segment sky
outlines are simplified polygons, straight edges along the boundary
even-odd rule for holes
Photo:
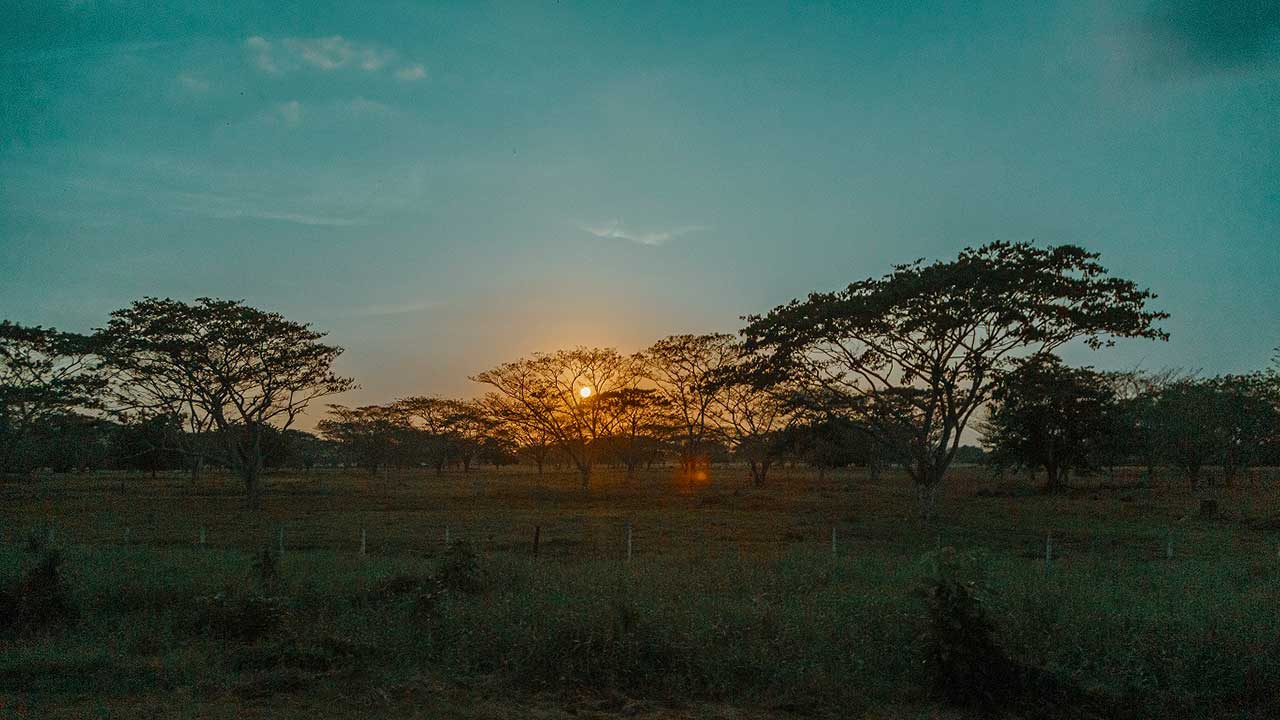
[[[1262,368],[1280,339],[1280,3],[1241,0],[1148,2],[860,3],[524,2],[140,2],[0,0],[0,318],[79,331],[102,326],[109,312],[143,296],[236,298],[314,325],[347,350],[338,367],[361,384],[343,403],[384,402],[409,394],[475,395],[469,375],[532,352],[587,344],[634,351],[669,333],[737,331],[741,318],[813,291],[836,289],[917,258],[946,259],[962,248],[996,240],[1074,243],[1099,252],[1108,268],[1157,292],[1170,342],[1130,341],[1096,353],[1071,347],[1067,359],[1103,368],[1172,367],[1223,373]]]

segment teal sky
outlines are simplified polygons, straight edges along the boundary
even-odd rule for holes
[[[154,3],[5,1],[0,36],[0,317],[82,331],[103,324],[109,311],[143,295],[236,297],[326,329],[347,351],[341,366],[364,386],[345,402],[379,402],[410,393],[472,394],[467,375],[532,351],[586,343],[634,350],[669,332],[735,331],[739,315],[887,271],[893,262],[950,256],[962,247],[998,239],[1080,244],[1102,252],[1107,266],[1159,292],[1173,340],[1069,357],[1103,367],[1176,366],[1218,372],[1261,368],[1280,338],[1280,6],[1254,2],[1107,3],[835,3],[783,9],[784,3],[304,3],[287,8],[276,2]]]

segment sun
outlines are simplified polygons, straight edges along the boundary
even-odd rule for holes
[[[593,389],[589,386],[582,386],[578,392],[581,398],[586,399],[590,397],[593,393]]]

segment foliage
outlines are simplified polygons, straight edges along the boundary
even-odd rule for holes
[[[97,334],[104,354],[118,376],[114,386],[117,406],[126,411],[181,415],[193,437],[214,429],[220,442],[213,448],[188,449],[234,470],[243,478],[251,504],[256,504],[264,453],[263,442],[269,426],[286,430],[311,401],[351,389],[354,381],[335,375],[330,368],[342,349],[319,342],[325,335],[277,314],[256,309],[237,301],[202,298],[190,303],[168,299],[146,298],[113,313],[107,327]]]
[[[1046,472],[1049,491],[1062,489],[1070,471],[1090,469],[1097,451],[1118,431],[1118,410],[1113,392],[1099,374],[1088,368],[1070,368],[1054,355],[1038,355],[1028,359],[1007,375],[994,392],[988,418],[982,426],[983,440],[996,466],[1043,468]]]
[[[62,557],[56,550],[43,550],[35,564],[18,581],[0,589],[0,630],[11,632],[27,632],[43,630],[74,622],[80,615],[61,576]]]
[[[38,326],[23,326],[5,320],[0,322],[0,472],[29,471],[44,465],[63,466],[66,454],[57,444],[65,436],[58,431],[63,427],[81,425],[89,420],[80,413],[99,407],[106,380],[92,338]]]
[[[610,436],[618,422],[617,405],[606,400],[611,394],[627,387],[635,373],[635,359],[621,355],[614,349],[580,348],[538,354],[505,364],[472,377],[474,381],[491,386],[493,390],[485,400],[486,407],[496,408],[500,417],[526,427],[535,428],[569,458],[578,471],[583,489],[589,488],[591,473],[596,460],[595,442]],[[581,392],[584,387],[590,390],[586,396]]]
[[[717,435],[716,399],[712,384],[721,370],[737,360],[740,350],[733,336],[725,334],[685,335],[670,336],[655,343],[640,355],[640,373],[666,401],[665,407],[669,412],[670,422],[678,431],[682,466],[686,473],[707,462],[705,445]]]
[[[959,446],[962,432],[973,413],[987,401],[1001,374],[1010,368],[1020,355],[1046,353],[1077,338],[1094,348],[1110,343],[1112,337],[1166,337],[1154,324],[1166,315],[1146,308],[1153,295],[1127,280],[1108,277],[1096,254],[1074,246],[1040,248],[1030,244],[996,242],[977,249],[966,249],[953,261],[901,265],[883,278],[858,281],[839,292],[817,293],[751,318],[743,332],[754,359],[751,375],[755,384],[774,384],[784,379],[841,399],[841,406],[859,411],[867,424],[886,444],[907,440],[908,468],[917,487],[923,516],[931,515],[936,490]]]
[[[927,618],[925,628],[918,641],[923,680],[931,696],[949,705],[995,710],[1008,704],[1021,685],[1020,670],[997,643],[994,633],[994,625],[985,607],[980,579],[973,571],[979,565],[973,557],[961,557],[951,548],[943,548],[930,558],[931,572],[925,583]]]

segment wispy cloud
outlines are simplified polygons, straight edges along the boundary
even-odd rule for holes
[[[336,227],[346,227],[366,225],[367,221],[362,219],[311,214],[263,207],[252,202],[233,197],[208,193],[179,193],[175,208],[182,212],[208,218],[230,220],[242,219],[276,221],[311,226]]]
[[[183,73],[178,75],[176,79],[179,84],[188,91],[195,93],[202,93],[207,92],[210,88],[209,82],[190,74]]]
[[[675,239],[688,234],[708,229],[705,225],[685,225],[666,230],[643,232],[627,229],[620,220],[614,220],[604,223],[597,224],[577,223],[580,229],[598,238],[623,240],[642,245],[658,247],[664,245]]]
[[[340,35],[314,37],[288,37],[272,40],[259,35],[246,38],[244,45],[252,63],[262,72],[272,75],[279,75],[301,69],[310,69],[328,72],[351,68],[374,74],[397,64],[398,53],[393,49],[373,43],[366,43],[350,40]],[[426,78],[426,68],[419,63],[408,61],[400,63],[394,74],[398,79],[410,81]]]
[[[416,81],[426,78],[426,70],[424,66],[420,64],[406,65],[397,70],[395,74],[398,79],[405,81]]]
[[[281,102],[276,105],[274,110],[275,114],[289,126],[295,126],[301,121],[302,115],[302,106],[300,102],[296,100],[289,100],[291,101]]]

